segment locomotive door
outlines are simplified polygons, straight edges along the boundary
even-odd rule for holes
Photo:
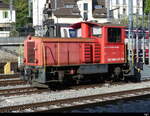
[[[125,32],[124,34],[123,31],[124,33],[123,28],[117,27],[106,27],[106,30],[105,30],[107,34],[105,35],[107,36],[105,40],[104,38],[105,43],[104,41],[104,45],[103,60],[102,58],[103,62],[104,63],[124,63],[125,61],[125,54],[124,50],[125,52],[124,38],[125,34],[124,36]]]

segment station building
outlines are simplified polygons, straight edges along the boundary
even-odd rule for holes
[[[1,0],[0,1],[0,37],[9,37],[10,35],[10,33],[12,29],[12,23],[15,23],[16,21],[16,12],[14,7],[13,6],[12,13],[11,12],[9,6],[10,5],[5,3]]]

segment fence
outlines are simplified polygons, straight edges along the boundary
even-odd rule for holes
[[[15,43],[13,44],[18,43],[18,44],[21,43],[22,45],[23,41],[27,38],[25,37],[10,37],[4,38],[6,37],[0,37],[0,44],[11,44]]]

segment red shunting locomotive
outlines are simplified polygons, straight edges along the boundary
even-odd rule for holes
[[[110,78],[116,79],[120,79],[124,78],[124,71],[128,70],[129,66],[127,61],[125,40],[125,26],[114,25],[110,24],[101,24],[90,22],[80,22],[70,26],[70,35],[73,37],[67,38],[54,38],[38,37],[34,37],[28,36],[27,40],[24,41],[24,69],[22,79],[43,84],[55,82],[62,82],[70,80],[74,80],[77,82],[88,79],[95,79],[95,77],[98,79],[112,79]]]

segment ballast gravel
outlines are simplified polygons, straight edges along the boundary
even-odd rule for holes
[[[99,94],[109,93],[121,91],[137,89],[150,87],[150,82],[143,82],[139,83],[129,83],[122,85],[111,85],[107,86],[105,85],[102,87],[98,87],[82,89],[74,90],[66,90],[57,92],[51,91],[53,92],[44,92],[39,94],[25,95],[17,96],[5,97],[1,97],[0,100],[0,107],[12,106],[19,105],[34,103],[40,102],[51,101],[64,99],[71,98],[76,98],[84,96],[94,95]]]

